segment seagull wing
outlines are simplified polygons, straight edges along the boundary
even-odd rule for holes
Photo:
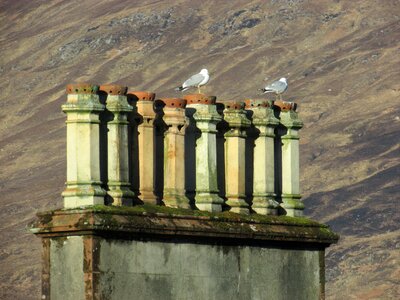
[[[183,88],[190,87],[197,87],[205,78],[205,76],[199,73],[192,76],[184,82],[182,86]]]
[[[268,85],[263,89],[266,91],[272,91],[278,93],[283,93],[287,88],[287,84],[283,82],[279,81],[276,81]]]

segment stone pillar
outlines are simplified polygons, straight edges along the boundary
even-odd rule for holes
[[[128,129],[128,113],[132,111],[133,109],[128,103],[126,94],[127,88],[119,85],[100,85],[100,91],[107,93],[106,106],[107,110],[112,114],[112,119],[107,124],[108,133],[107,138],[107,149],[108,153],[107,160],[107,166],[108,180],[107,184],[109,189],[107,193],[111,199],[112,205],[132,205],[135,194],[130,190],[129,173],[129,160]]]
[[[100,167],[99,116],[100,112],[104,111],[104,106],[99,102],[98,89],[98,85],[84,84],[71,84],[67,86],[68,99],[66,104],[62,105],[62,109],[67,115],[67,177],[66,188],[62,194],[65,208],[71,208],[88,205],[104,204],[105,190],[101,187],[100,174]]]
[[[213,212],[222,212],[223,199],[218,196],[217,169],[217,152],[216,135],[217,131],[216,126],[222,119],[216,108],[216,97],[212,96],[207,96],[200,94],[186,95],[187,105],[187,109],[191,108],[195,111],[193,115],[195,122],[195,126],[201,131],[201,135],[196,141],[196,189],[195,204],[198,209]]]
[[[185,176],[184,159],[185,155],[184,150],[184,138],[186,125],[185,110],[186,100],[178,98],[166,98],[161,100],[165,103],[164,112],[164,121],[168,127],[165,133],[164,140],[164,179],[163,200],[165,205],[170,207],[189,208],[189,201],[185,194]]]
[[[139,114],[138,135],[138,148],[139,170],[139,179],[140,199],[146,203],[157,204],[156,197],[154,193],[154,167],[155,163],[154,148],[154,121],[156,117],[156,114],[154,110],[154,104],[155,94],[150,92],[132,92],[131,95],[135,96],[137,103],[137,113]]]
[[[224,102],[225,107],[224,112],[224,119],[229,125],[229,131],[225,133],[225,170],[226,194],[227,200],[226,204],[230,206],[230,211],[238,213],[249,214],[249,206],[245,199],[245,140],[246,134],[245,130],[250,126],[250,122],[247,118],[244,109],[244,102],[235,101]]]
[[[282,202],[281,206],[285,209],[287,216],[303,216],[304,204],[300,201],[301,195],[300,196],[299,159],[299,138],[298,131],[302,128],[303,124],[296,111],[296,104],[280,101],[281,102],[276,101],[275,104],[281,108],[280,117],[280,122],[286,129],[286,133],[281,137],[282,147],[281,149],[282,153]]]
[[[279,204],[276,200],[276,196],[274,192],[275,183],[274,172],[274,129],[279,124],[279,120],[274,115],[271,103],[266,100],[254,100],[250,99],[245,101],[246,103],[246,108],[252,112],[252,122],[258,132],[258,136],[255,140],[254,154],[253,179],[253,194],[252,209],[259,214],[268,215],[277,215]]]

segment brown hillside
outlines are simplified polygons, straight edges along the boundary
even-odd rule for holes
[[[302,187],[307,216],[331,225],[342,237],[338,245],[330,247],[327,254],[327,299],[400,299],[400,209],[399,205],[400,165],[400,2],[395,0],[375,1],[288,0],[254,1],[159,1],[39,0],[25,1],[3,0],[0,4],[0,148],[0,271],[0,299],[36,299],[40,297],[40,241],[25,229],[38,211],[60,207],[65,178],[65,117],[59,108],[66,99],[64,89],[66,84],[78,81],[97,83],[118,83],[136,90],[153,90],[160,96],[177,96],[173,88],[203,67],[209,68],[212,79],[204,91],[221,99],[241,99],[257,96],[257,89],[282,76],[288,77],[290,87],[284,99],[298,102],[305,126],[301,131]]]

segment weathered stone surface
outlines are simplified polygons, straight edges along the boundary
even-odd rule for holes
[[[132,92],[137,98],[137,111],[139,115],[138,134],[138,151],[139,173],[139,178],[140,198],[143,202],[148,203],[156,204],[156,197],[154,193],[154,184],[155,180],[154,175],[155,156],[154,151],[154,141],[155,137],[154,126],[154,121],[156,117],[156,114],[154,110],[154,101],[155,94],[147,92]]]
[[[99,293],[106,299],[128,299],[127,295],[136,295],[137,299],[270,299],[302,299],[306,300],[321,299],[321,291],[320,284],[321,276],[319,258],[325,251],[316,249],[286,249],[245,246],[241,247],[226,245],[215,245],[184,243],[167,243],[155,242],[103,240],[101,244],[100,259],[100,272]]]
[[[280,116],[280,122],[286,129],[286,133],[281,137],[282,145],[281,149],[282,153],[282,203],[281,205],[289,216],[301,216],[303,213],[304,205],[300,200],[301,197],[300,192],[300,174],[299,165],[300,161],[299,148],[299,138],[298,131],[302,128],[303,123],[296,112],[292,110],[281,111]]]
[[[50,299],[69,299],[74,300],[83,298],[85,291],[85,284],[83,270],[83,247],[82,236],[68,236],[66,237],[59,237],[50,239],[50,279],[49,277],[50,285]]]
[[[107,184],[109,189],[107,193],[111,199],[112,205],[132,205],[135,194],[130,190],[129,173],[129,168],[128,121],[128,113],[132,112],[133,108],[128,103],[126,93],[127,88],[119,85],[105,85],[100,87],[100,90],[107,93],[106,107],[112,115],[112,119],[107,121],[107,127],[108,131],[107,136],[107,148],[108,160],[107,158],[108,179]]]
[[[216,110],[215,97],[209,97],[202,95],[187,95],[191,102],[186,107],[186,113],[190,115],[189,120],[194,122],[193,126],[200,131],[200,135],[196,141],[196,188],[195,205],[201,210],[220,212],[222,209],[223,199],[218,196],[217,169],[217,152],[216,135],[217,131],[216,126],[223,119]]]
[[[187,124],[186,122],[184,108],[186,104],[186,100],[178,98],[161,99],[165,104],[164,111],[164,115],[163,119],[167,126],[164,138],[164,179],[163,200],[166,206],[180,208],[189,208],[189,200],[185,195],[185,165],[184,161],[185,153],[185,148],[184,137]]]
[[[322,299],[324,295],[324,249],[331,243],[336,242],[338,237],[325,226],[304,218],[279,216],[243,215],[228,212],[214,213],[147,205],[132,207],[96,206],[84,209],[58,210],[38,214],[38,219],[32,226],[32,231],[42,237],[50,239],[50,275],[42,285],[46,286],[50,282],[50,295],[52,299],[126,299],[134,295],[139,299],[223,299],[227,297],[234,299]],[[69,289],[66,298],[60,297]]]
[[[100,112],[104,111],[104,105],[100,103],[98,94],[96,94],[99,86],[87,84],[78,84],[67,86],[68,97],[67,102],[61,107],[67,115],[67,186],[63,193],[64,203],[64,207],[75,207],[84,205],[103,204],[106,192],[101,188],[100,173],[100,165],[99,116]]]
[[[275,165],[274,144],[274,128],[279,124],[279,120],[274,116],[274,112],[269,103],[265,100],[246,100],[246,106],[252,113],[252,123],[256,129],[257,133],[254,143],[253,182],[252,209],[260,214],[268,214],[277,215],[279,205],[276,200],[276,196],[274,192],[275,186],[275,173],[274,169]]]
[[[245,188],[245,140],[246,134],[245,130],[250,126],[250,121],[247,117],[243,109],[245,103],[236,101],[228,101],[224,103],[225,107],[224,112],[224,119],[229,125],[229,130],[224,135],[226,140],[225,143],[225,174],[226,204],[229,205],[232,212],[249,214],[249,205],[246,201]]]
[[[178,209],[146,204],[132,207],[119,207],[98,205],[81,209],[58,210],[54,211],[39,213],[37,221],[31,225],[31,232],[48,237],[70,232],[100,233],[105,234],[117,232],[121,235],[134,236],[138,234],[143,238],[146,234],[167,236],[200,238],[234,239],[237,243],[240,239],[245,241],[250,239],[254,241],[278,241],[312,243],[327,245],[337,241],[338,236],[329,230],[328,226],[316,222],[302,217],[272,216],[265,216],[256,214],[245,215],[228,212],[214,213],[185,209]]]

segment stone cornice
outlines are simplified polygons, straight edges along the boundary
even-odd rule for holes
[[[332,243],[336,243],[339,237],[334,233],[327,226],[305,218],[279,216],[241,215],[227,212],[219,213],[212,213],[181,209],[169,208],[145,204],[141,206],[120,208],[100,205],[80,209],[60,210],[38,213],[38,219],[30,225],[31,232],[46,237],[88,234],[105,235],[117,233],[128,238],[136,237],[179,238],[195,239],[200,238],[224,240],[238,243],[257,242],[297,242],[305,244],[309,243],[316,244],[326,247]]]

